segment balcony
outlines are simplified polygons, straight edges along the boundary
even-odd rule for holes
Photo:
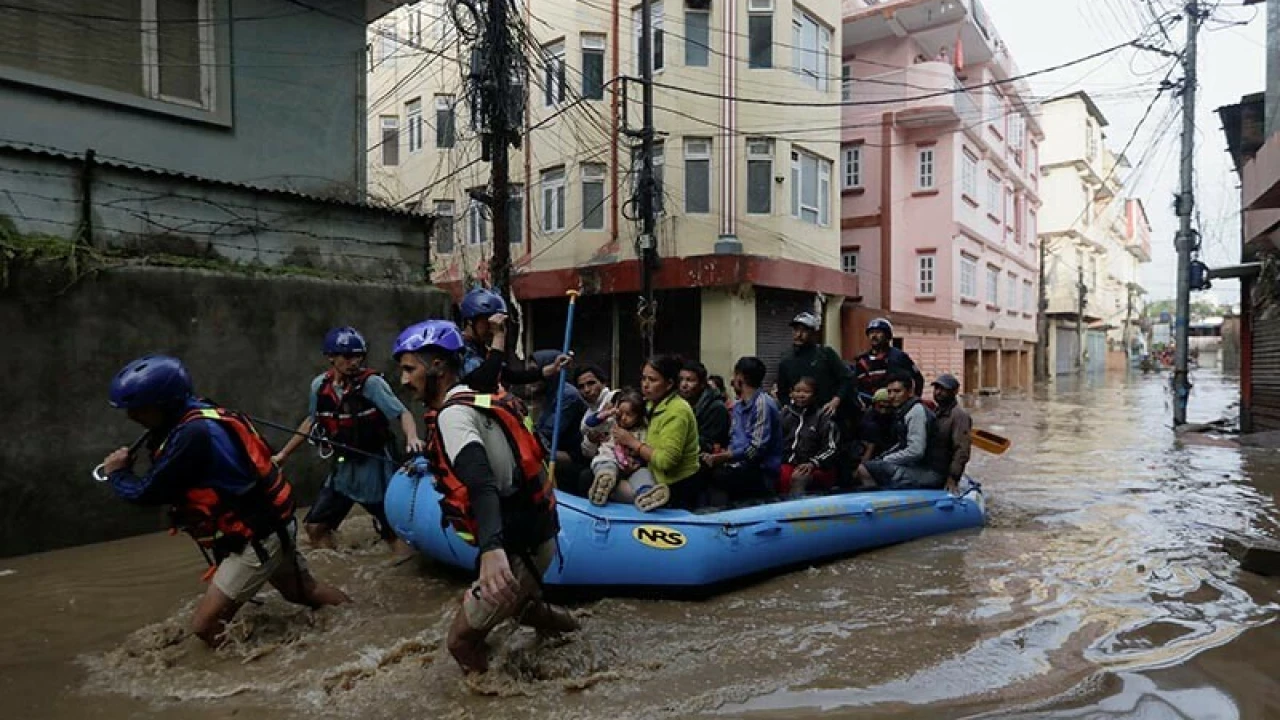
[[[949,124],[959,120],[971,123],[977,122],[981,112],[968,92],[963,90],[949,62],[932,61],[915,64],[906,68],[873,76],[853,79],[849,83],[850,99],[856,103],[868,103],[861,106],[874,113],[896,112],[898,125],[908,127],[923,127],[940,124]]]
[[[958,28],[966,66],[981,65],[992,61],[1003,46],[980,0],[888,0],[869,7],[855,0],[845,0],[842,4],[843,18],[843,54],[848,57],[859,45],[893,37],[909,37],[921,47],[926,57],[936,57],[940,49],[954,50]]]
[[[1136,258],[1139,262],[1146,263],[1152,261],[1150,237],[1145,235],[1140,237],[1132,237],[1126,238],[1125,249]]]

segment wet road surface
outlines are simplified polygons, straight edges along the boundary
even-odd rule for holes
[[[571,639],[543,642],[527,630],[504,626],[493,634],[494,668],[478,680],[465,680],[440,644],[463,583],[422,561],[393,564],[362,516],[347,520],[340,551],[308,551],[312,570],[353,594],[357,603],[314,613],[287,605],[272,591],[238,617],[229,647],[211,654],[183,631],[201,587],[199,557],[190,542],[160,534],[0,561],[0,715],[17,718],[405,718],[855,717],[864,718],[1280,718],[1280,581],[1244,574],[1218,546],[1219,529],[1276,531],[1280,451],[1176,439],[1170,429],[1167,375],[1062,382],[1029,398],[982,399],[974,423],[1011,437],[1015,447],[999,459],[976,452],[971,470],[988,489],[988,528],[931,538],[776,577],[702,602],[608,599],[576,607],[585,631]],[[1197,373],[1190,419],[1204,421],[1226,415],[1237,393],[1232,379]]]

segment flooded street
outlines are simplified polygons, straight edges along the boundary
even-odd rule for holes
[[[976,453],[971,470],[988,489],[989,526],[980,531],[930,538],[781,576],[701,602],[610,599],[578,606],[585,630],[576,637],[543,645],[530,631],[503,625],[493,636],[495,668],[468,683],[440,644],[463,582],[421,561],[392,565],[362,516],[344,526],[344,550],[307,553],[318,576],[336,582],[358,602],[313,614],[285,604],[273,590],[242,612],[229,647],[212,654],[182,632],[201,586],[201,561],[190,541],[160,534],[0,561],[0,689],[5,717],[28,719],[404,717],[482,718],[782,717],[1280,718],[1279,580],[1244,574],[1218,546],[1219,529],[1275,531],[1280,483],[1280,451],[1177,441],[1169,429],[1168,375],[1090,381],[1044,390],[1036,398],[984,400],[974,423],[1013,438],[1014,448],[1002,458]],[[1207,421],[1226,414],[1237,393],[1232,380],[1203,371],[1194,376],[1191,421]]]

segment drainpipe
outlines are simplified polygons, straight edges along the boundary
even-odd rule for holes
[[[736,235],[736,203],[737,168],[735,157],[737,103],[735,97],[736,90],[737,62],[736,58],[738,14],[737,4],[732,2],[718,4],[725,14],[722,34],[724,51],[722,60],[721,121],[722,126],[720,148],[722,159],[721,195],[720,199],[721,211],[720,234],[714,247],[715,254],[743,254],[743,245]]]
[[[891,298],[893,274],[892,269],[892,206],[893,114],[886,111],[882,117],[881,166],[881,269],[881,308],[887,311],[891,310]]]

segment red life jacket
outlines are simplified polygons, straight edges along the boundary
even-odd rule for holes
[[[363,393],[364,386],[368,378],[381,375],[372,369],[365,368],[355,377],[348,380],[345,390],[340,398],[335,387],[336,373],[332,370],[326,372],[317,393],[316,420],[330,440],[376,455],[384,453],[392,436],[389,422],[377,407]],[[343,452],[340,448],[335,450],[340,458]]]
[[[477,544],[478,528],[467,486],[454,472],[444,447],[443,438],[437,422],[439,413],[451,406],[466,405],[497,421],[507,439],[517,465],[513,480],[515,492],[502,501],[515,500],[526,503],[533,512],[554,512],[555,503],[553,482],[545,469],[546,451],[541,442],[526,423],[526,411],[520,400],[510,393],[482,394],[467,391],[455,393],[439,411],[426,412],[427,444],[426,458],[434,477],[434,486],[441,496],[442,526],[452,526],[461,539],[472,545]]]
[[[192,409],[184,415],[178,425],[201,420],[212,420],[221,424],[244,453],[257,477],[256,485],[240,496],[210,487],[192,487],[185,492],[182,503],[170,509],[174,530],[182,530],[190,534],[203,549],[212,551],[218,562],[231,553],[240,551],[247,545],[283,529],[293,518],[296,507],[291,487],[277,466],[271,462],[272,451],[248,419],[236,412],[217,407]],[[163,442],[154,454],[159,455],[164,447]]]

